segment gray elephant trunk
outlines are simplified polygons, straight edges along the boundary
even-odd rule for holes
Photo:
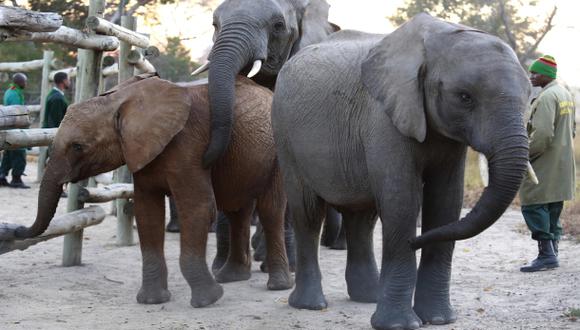
[[[502,141],[491,151],[485,153],[489,164],[489,184],[484,191],[473,209],[460,221],[436,228],[424,233],[410,242],[412,248],[418,249],[435,242],[468,239],[480,233],[495,223],[513,200],[519,188],[527,169],[528,155],[528,139],[522,124],[507,131],[517,132],[509,136],[504,135],[496,140]]]
[[[35,237],[43,233],[47,228],[55,213],[62,191],[62,185],[59,180],[60,177],[55,172],[54,166],[52,166],[49,161],[49,166],[48,166],[41,182],[39,195],[37,216],[34,224],[30,227],[20,227],[16,229],[14,234],[17,239],[25,239]]]
[[[234,28],[229,28],[222,31],[217,39],[210,56],[210,66],[209,70],[208,83],[210,106],[210,118],[211,122],[210,129],[210,141],[207,149],[203,157],[203,168],[210,168],[225,152],[229,143],[231,133],[233,117],[233,110],[235,98],[235,77],[242,69],[254,60],[255,55],[255,50],[252,45],[251,34],[247,29],[241,29],[238,25]],[[239,32],[234,30],[236,29],[247,32]]]

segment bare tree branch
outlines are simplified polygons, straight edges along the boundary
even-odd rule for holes
[[[499,13],[504,26],[506,36],[509,44],[512,49],[517,52],[517,42],[515,37],[511,29],[511,25],[508,17],[507,16],[505,8],[505,2],[504,0],[500,0],[499,3]]]
[[[536,40],[534,44],[530,47],[520,59],[520,63],[531,57],[532,55],[537,49],[542,40],[553,27],[553,19],[555,16],[557,11],[557,7],[555,5],[551,13],[546,20],[546,23],[541,31],[540,35]]]
[[[131,16],[141,7],[146,5],[154,1],[155,0],[138,0],[136,4],[134,4],[131,8],[126,11],[126,15]]]

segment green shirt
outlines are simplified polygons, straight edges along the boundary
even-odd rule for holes
[[[520,190],[521,205],[543,204],[574,199],[575,187],[575,168],[573,139],[575,135],[575,105],[571,94],[561,85],[556,80],[545,86],[531,106],[530,116],[527,125],[529,140],[529,158],[540,182],[537,186],[526,176]]]
[[[18,86],[14,84],[10,84],[10,85],[9,89],[5,92],[3,100],[3,104],[6,106],[13,105],[24,105],[24,97],[22,89]]]
[[[59,127],[60,124],[66,113],[68,103],[63,93],[55,88],[53,88],[49,93],[47,97],[45,108],[45,114],[44,121],[42,125],[43,128],[50,128]]]

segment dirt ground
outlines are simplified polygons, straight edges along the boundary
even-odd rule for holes
[[[259,263],[253,262],[251,280],[224,285],[225,294],[215,305],[196,310],[189,305],[190,291],[178,268],[178,234],[166,234],[166,253],[169,271],[169,287],[173,297],[169,302],[159,305],[138,305],[135,298],[141,279],[141,259],[138,246],[116,247],[116,218],[108,216],[102,224],[86,229],[83,248],[83,267],[61,267],[63,237],[38,244],[24,251],[15,251],[0,256],[0,329],[370,329],[370,319],[376,305],[353,302],[348,299],[344,277],[346,252],[321,248],[320,252],[323,286],[329,305],[328,309],[321,311],[296,310],[287,305],[288,291],[266,291],[267,276],[259,271]],[[523,219],[517,210],[510,210],[489,230],[475,238],[457,243],[454,257],[451,290],[452,303],[458,315],[457,323],[443,326],[427,326],[432,329],[580,329],[580,321],[566,315],[571,308],[580,308],[580,245],[568,240],[561,242],[560,269],[530,274],[521,273],[518,269],[537,253],[535,243],[522,232]],[[36,164],[29,162],[24,180],[33,187],[29,190],[0,189],[0,222],[31,224],[35,218],[38,184],[34,184]],[[375,238],[376,256],[381,257],[380,225],[376,226]],[[209,239],[208,262],[212,260],[215,250],[215,235]],[[64,214],[66,201],[62,199],[56,214]]]

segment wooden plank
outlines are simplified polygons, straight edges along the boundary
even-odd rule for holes
[[[63,21],[62,16],[56,13],[48,12],[38,12],[27,10],[17,7],[12,7],[0,5],[0,26],[15,29],[19,29],[34,32],[50,32],[55,31],[62,25]]]
[[[14,240],[14,230],[21,226],[13,224],[0,223],[0,255],[14,250],[24,250],[33,245],[65,234],[76,232],[84,228],[98,224],[102,222],[106,216],[104,209],[99,206],[90,206],[90,207],[72,212],[52,219],[46,231],[41,235],[34,238],[23,240]]]
[[[5,30],[2,34],[5,41],[28,41],[47,42],[63,44],[83,49],[88,49],[100,51],[111,51],[116,50],[119,46],[119,41],[116,37],[97,35],[92,35],[75,29],[69,28],[65,26],[61,26],[59,29],[53,32],[37,32],[15,31],[9,32],[7,36]]]
[[[86,25],[91,29],[98,33],[116,37],[120,40],[134,46],[142,48],[146,48],[149,46],[150,42],[148,37],[144,35],[127,28],[120,26],[98,17],[94,16],[89,16],[86,21]]]
[[[4,130],[0,130],[0,150],[5,150],[38,146],[47,146],[51,144],[57,131],[57,128],[51,128],[49,129],[22,129]]]
[[[79,201],[86,203],[102,203],[109,202],[116,199],[125,199],[132,198],[134,194],[133,184],[125,183],[117,183],[102,187],[81,188],[79,192]]]

